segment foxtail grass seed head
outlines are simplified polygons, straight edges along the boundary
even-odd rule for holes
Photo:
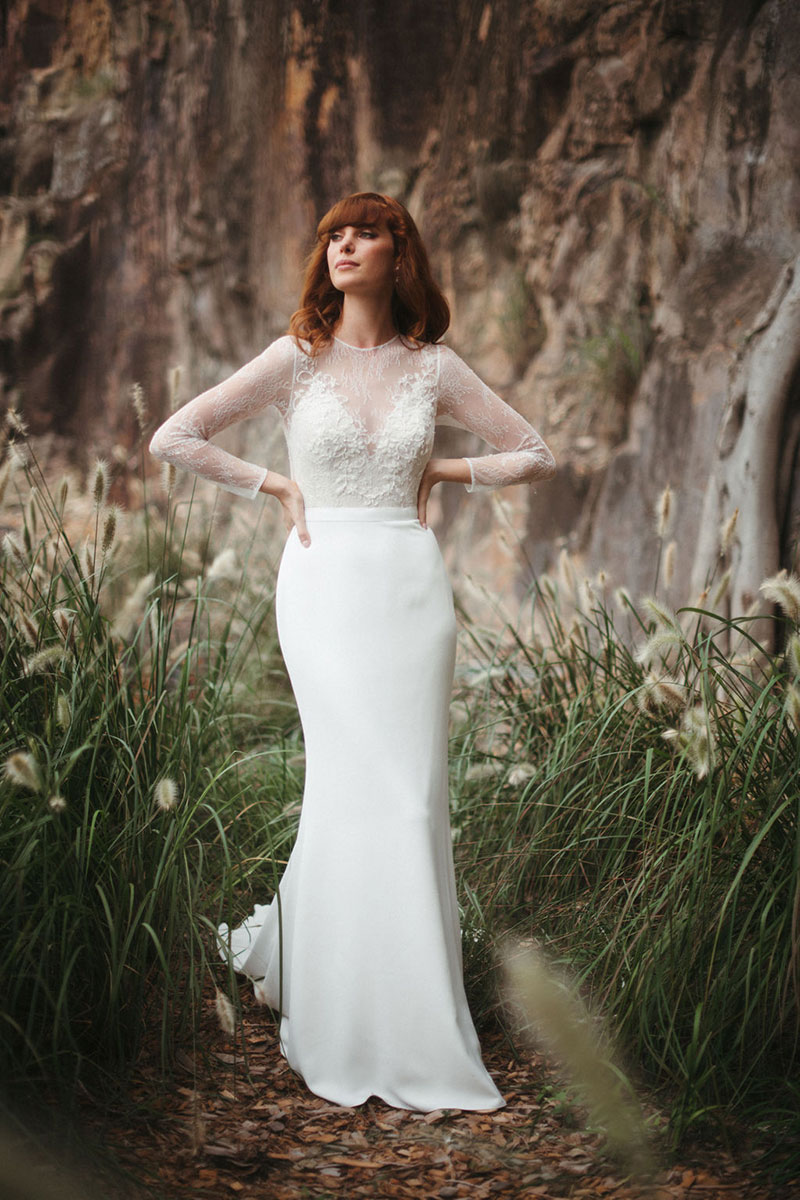
[[[3,768],[5,778],[11,783],[35,792],[40,792],[42,785],[41,777],[38,765],[33,755],[25,751],[16,751],[6,759]]]
[[[739,516],[739,510],[737,506],[733,512],[720,526],[720,557],[726,557],[729,553]]]
[[[512,767],[507,776],[507,783],[512,786],[517,787],[523,786],[536,776],[537,770],[536,765],[526,762],[522,762]]]
[[[503,769],[503,765],[499,762],[495,760],[484,760],[484,761],[471,764],[467,769],[464,777],[467,782],[477,782],[496,779]]]
[[[84,544],[83,551],[87,577],[93,576],[95,571],[96,551],[95,545],[87,538]]]
[[[16,608],[14,612],[14,616],[16,627],[23,640],[30,646],[34,648],[37,646],[39,639],[39,629],[37,623],[22,609]]]
[[[655,620],[657,624],[666,629],[679,629],[679,623],[676,614],[667,606],[653,596],[646,596],[642,598],[641,604]]]
[[[712,596],[710,606],[712,612],[718,612],[720,607],[728,593],[730,586],[732,573],[730,568],[725,571]]]
[[[54,624],[59,634],[65,643],[71,642],[73,633],[73,625],[76,615],[76,610],[69,609],[62,607],[57,607],[52,613]]]
[[[800,625],[800,578],[793,574],[789,574],[785,568],[779,572],[763,581],[759,589],[767,600],[781,607],[785,615],[795,626]]]
[[[3,502],[9,483],[13,477],[13,473],[11,460],[7,459],[0,468],[0,504]]]
[[[57,495],[57,505],[59,513],[63,513],[69,493],[69,488],[70,482],[68,476],[63,476],[59,484]]]
[[[59,794],[52,794],[48,800],[48,808],[55,814],[60,814],[66,810],[67,804],[63,796]]]
[[[163,490],[167,495],[171,494],[174,488],[176,479],[176,469],[174,464],[170,462],[163,462],[161,468],[161,482]]]
[[[142,618],[147,597],[155,582],[155,574],[151,572],[140,579],[131,595],[126,601],[120,611],[114,618],[112,626],[112,634],[127,640],[133,636]]]
[[[155,802],[158,809],[163,812],[170,812],[175,808],[178,797],[178,787],[174,780],[164,776],[155,786]]]
[[[71,710],[69,702],[66,696],[60,694],[57,699],[56,704],[56,721],[59,727],[66,732],[71,722]]]
[[[10,531],[3,537],[3,548],[6,559],[22,569],[27,571],[29,564],[28,557],[22,542],[16,533]]]
[[[178,396],[182,369],[180,365],[176,365],[171,371],[169,377],[169,405],[171,413],[178,407]]]
[[[686,710],[682,719],[677,740],[698,779],[703,779],[714,769],[716,757],[715,752],[716,740],[711,727],[710,716],[704,705],[700,704]]]
[[[648,715],[660,715],[665,712],[671,715],[678,715],[685,709],[687,701],[687,689],[677,681],[667,676],[658,676],[651,672],[647,676],[637,695],[637,705],[642,712]]]
[[[651,1176],[653,1168],[644,1123],[635,1093],[616,1062],[609,1037],[597,1015],[588,1010],[580,995],[577,984],[553,968],[539,948],[507,945],[503,963],[506,986],[525,1031],[551,1058],[572,1086],[587,1110],[591,1124],[604,1129],[610,1149],[638,1176]]]
[[[800,676],[800,636],[796,633],[789,638],[786,648],[786,659],[787,665],[792,674],[795,678]]]
[[[620,610],[624,612],[632,610],[634,607],[631,595],[624,587],[617,587],[614,592],[614,599]]]
[[[666,660],[673,651],[681,649],[684,643],[683,635],[679,629],[662,629],[651,636],[644,645],[637,650],[634,656],[635,661],[647,668],[655,659]]]
[[[241,573],[237,568],[235,551],[231,546],[216,555],[208,569],[206,575],[208,580],[221,579],[236,583],[240,577]]]
[[[674,579],[675,563],[677,544],[675,540],[671,540],[667,546],[664,555],[663,569],[664,577],[664,582],[667,587],[670,587]]]
[[[139,428],[140,433],[144,434],[147,426],[149,416],[144,399],[144,392],[142,386],[139,382],[134,382],[131,387],[131,401]]]
[[[97,459],[95,464],[92,490],[94,506],[99,509],[105,504],[108,494],[110,483],[108,465],[104,459]]]
[[[800,730],[800,691],[795,685],[791,685],[787,688],[786,697],[786,712],[789,719],[797,730]]]
[[[6,424],[8,429],[16,435],[24,438],[28,436],[28,429],[25,421],[21,414],[16,409],[10,408],[6,414]]]
[[[24,663],[25,674],[29,675],[46,672],[58,666],[63,666],[66,660],[72,656],[62,645],[51,645],[40,650],[27,658]]]
[[[656,510],[656,530],[659,537],[661,538],[665,537],[669,529],[672,512],[672,507],[673,497],[670,485],[668,484],[661,494],[658,500]]]
[[[234,1008],[230,1000],[226,994],[219,989],[216,989],[215,996],[215,1007],[218,1021],[224,1033],[230,1036],[234,1036],[236,1025],[236,1020]]]
[[[112,505],[108,511],[104,523],[101,545],[101,555],[104,559],[108,554],[113,544],[116,535],[119,510],[116,505]]]
[[[559,576],[564,587],[574,593],[577,581],[574,566],[569,554],[566,549],[562,549],[559,555]]]

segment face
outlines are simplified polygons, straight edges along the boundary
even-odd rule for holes
[[[393,235],[384,221],[376,225],[344,226],[330,233],[327,251],[327,262],[331,280],[336,288],[345,293],[350,292],[364,294],[391,291],[394,285],[395,249]]]

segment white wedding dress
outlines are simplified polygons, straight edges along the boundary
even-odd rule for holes
[[[285,335],[228,379],[184,405],[155,432],[150,452],[252,500],[266,477],[267,468],[243,461],[209,442],[220,429],[273,405],[282,413],[293,477],[302,489],[311,544],[306,549],[292,529],[281,557],[276,594],[277,633],[300,713],[306,749],[306,779],[297,838],[275,897],[236,928],[220,927],[223,952],[253,981],[256,995],[280,1014],[281,1050],[312,1091],[340,1105],[357,1105],[373,1095],[396,1107],[428,1111],[439,1108],[495,1110],[505,1103],[484,1066],[464,991],[460,935],[449,821],[447,760],[449,704],[455,657],[455,625],[452,592],[434,533],[417,521],[416,496],[438,422],[458,424],[479,434],[499,452],[470,459],[471,490],[548,477],[553,469],[552,455],[534,429],[488,388],[452,350],[441,345],[407,346],[399,335],[381,346],[361,350],[337,339],[314,359]]]

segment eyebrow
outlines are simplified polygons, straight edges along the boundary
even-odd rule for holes
[[[372,229],[377,228],[377,222],[346,222],[341,225],[329,230],[329,235],[347,227],[348,224],[357,229]]]

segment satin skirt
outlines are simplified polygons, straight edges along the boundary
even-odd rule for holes
[[[256,996],[279,1013],[281,1051],[312,1092],[340,1105],[355,1106],[373,1095],[396,1107],[425,1111],[441,1108],[493,1110],[505,1103],[485,1068],[464,992],[461,944],[449,820],[447,746],[456,632],[452,590],[434,532],[421,526],[414,508],[309,508],[306,513],[311,545],[303,548],[294,528],[288,536],[279,567],[276,597],[277,633],[300,713],[306,750],[306,775],[298,835],[275,897],[237,928],[219,927],[224,953],[253,981]]]

